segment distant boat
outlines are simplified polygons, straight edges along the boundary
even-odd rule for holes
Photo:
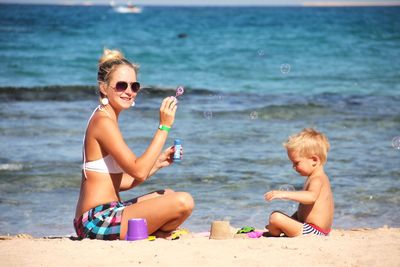
[[[142,11],[142,9],[141,8],[130,3],[128,3],[125,5],[117,5],[113,0],[110,4],[115,12],[120,13],[141,13]]]

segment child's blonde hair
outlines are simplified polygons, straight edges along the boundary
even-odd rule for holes
[[[300,132],[294,135],[290,136],[286,142],[282,145],[289,151],[296,151],[301,156],[308,156],[317,155],[320,159],[322,164],[325,164],[327,160],[327,154],[330,148],[330,145],[327,137],[323,133],[319,132],[312,128],[305,128]]]

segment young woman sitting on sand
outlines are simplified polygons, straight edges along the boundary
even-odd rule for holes
[[[102,239],[106,240],[125,239],[127,231],[127,223],[130,218],[146,218],[148,227],[148,233],[160,237],[167,237],[190,216],[195,203],[190,194],[183,192],[175,192],[169,189],[162,190],[123,202],[120,197],[119,192],[131,189],[142,183],[159,170],[164,167],[171,165],[174,148],[170,147],[162,151],[170,129],[174,122],[177,105],[177,100],[173,97],[167,97],[162,101],[159,113],[160,119],[160,124],[150,144],[142,155],[137,156],[133,153],[125,142],[119,129],[118,118],[120,113],[134,105],[134,101],[140,89],[140,85],[137,81],[137,66],[125,59],[121,52],[113,50],[105,50],[99,61],[98,74],[98,85],[102,104],[95,110],[89,120],[84,139],[83,152],[83,167],[80,194],[76,209],[74,224],[75,229],[79,238]]]

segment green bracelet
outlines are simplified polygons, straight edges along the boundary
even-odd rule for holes
[[[164,125],[159,125],[158,129],[163,130],[169,132],[171,129],[172,128]]]

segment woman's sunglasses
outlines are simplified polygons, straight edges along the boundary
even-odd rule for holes
[[[131,90],[135,93],[137,93],[140,89],[140,84],[139,82],[135,82],[129,83],[122,81],[120,81],[116,83],[115,88],[114,86],[115,91],[119,92],[123,92],[127,89],[129,84],[130,84]]]

